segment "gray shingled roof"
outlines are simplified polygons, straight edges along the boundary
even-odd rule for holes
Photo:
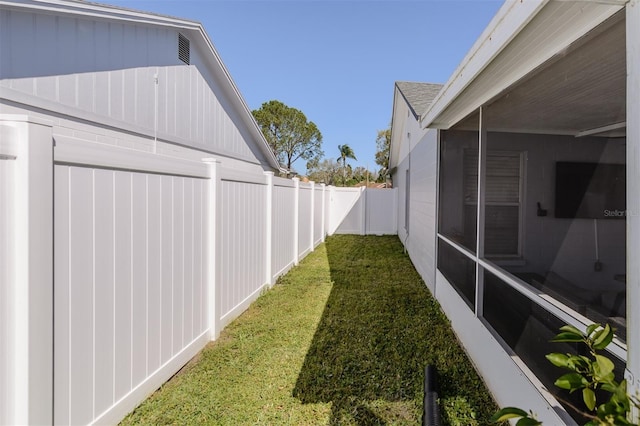
[[[396,82],[396,85],[407,102],[415,117],[418,118],[425,113],[439,92],[443,85],[441,84],[410,82]]]

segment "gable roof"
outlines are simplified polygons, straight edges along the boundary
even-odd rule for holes
[[[262,154],[267,164],[275,170],[283,170],[274,153],[255,120],[249,108],[201,23],[195,21],[148,12],[139,11],[122,7],[78,0],[0,0],[0,4],[3,8],[14,9],[33,10],[64,15],[81,16],[89,18],[111,20],[135,23],[179,29],[189,35],[191,43],[197,45],[200,51],[205,53],[203,59],[206,65],[216,79],[234,111],[240,117],[241,121]]]
[[[425,113],[444,85],[441,84],[399,81],[395,83],[399,91],[409,106],[415,118],[417,119]]]

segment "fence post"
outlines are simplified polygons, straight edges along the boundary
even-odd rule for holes
[[[360,235],[365,235],[367,234],[366,223],[366,214],[367,210],[366,203],[367,202],[366,197],[366,193],[367,189],[366,187],[362,187],[361,194],[361,224]]]
[[[0,424],[53,424],[53,310],[54,306],[53,279],[53,208],[54,204],[53,179],[54,172],[53,159],[54,147],[51,122],[26,116],[0,115],[0,204],[3,210],[0,214],[0,230],[2,234],[0,246],[0,319],[3,323],[0,332],[0,375]]]
[[[326,199],[325,201],[326,186],[323,182],[321,185],[322,193],[322,200],[321,221],[321,242],[325,242],[325,223],[326,217],[325,219],[326,213],[325,211],[326,207]]]
[[[273,182],[274,172],[266,171],[268,172],[264,172],[266,179],[266,201],[265,205],[266,233],[265,240],[266,238],[265,265],[266,283],[271,287],[273,284],[272,261],[273,215]]]
[[[220,318],[220,302],[218,280],[219,282],[217,237],[218,225],[217,196],[220,180],[218,167],[220,163],[214,158],[204,158],[202,161],[208,165],[209,171],[209,179],[207,183],[207,203],[206,214],[207,220],[206,249],[207,297],[207,305],[208,321],[210,333],[210,340],[214,340],[219,336],[220,330],[219,322]]]
[[[299,178],[295,177],[291,179],[294,183],[294,265],[299,265]]]
[[[310,214],[310,231],[309,229],[310,237],[310,251],[314,251],[315,246],[314,245],[315,211],[315,182],[311,181],[310,182],[311,199]]]

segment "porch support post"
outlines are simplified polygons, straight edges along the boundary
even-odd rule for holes
[[[0,235],[0,342],[0,424],[52,424],[53,420],[53,172],[53,150],[52,123],[26,116],[0,115]]]
[[[299,262],[299,231],[300,233],[299,224],[299,178],[295,177],[291,179],[294,183],[294,234],[294,239],[293,243],[294,249],[294,265],[298,266]]]
[[[627,107],[626,111],[627,121],[626,139],[627,147],[627,259],[627,368],[628,390],[630,394],[636,395],[640,390],[640,265],[637,261],[640,256],[640,191],[637,184],[640,180],[640,119],[640,57],[640,0],[631,0],[626,5],[627,93]],[[638,420],[638,412],[633,414]]]
[[[265,210],[266,230],[265,241],[266,239],[265,256],[265,281],[270,287],[273,285],[272,262],[272,251],[273,205],[273,180],[274,172],[264,172],[266,180],[266,193]]]
[[[207,194],[207,207],[206,211],[207,223],[206,245],[207,249],[206,253],[207,289],[208,293],[207,302],[207,306],[210,340],[215,340],[219,336],[220,330],[220,307],[219,286],[218,256],[217,235],[219,215],[217,209],[218,190],[220,181],[219,170],[219,161],[213,158],[206,158],[202,160],[209,166],[209,179],[206,186]]]
[[[478,177],[477,200],[477,230],[476,253],[476,259],[480,259],[484,257],[484,251],[485,205],[486,173],[487,139],[487,132],[485,123],[486,115],[485,107],[479,107],[479,128],[478,151]],[[475,313],[477,317],[483,316],[482,308],[483,306],[484,272],[479,262],[476,261],[476,283],[475,306]]]

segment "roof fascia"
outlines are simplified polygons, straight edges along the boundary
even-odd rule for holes
[[[280,170],[281,167],[277,158],[271,147],[264,136],[252,113],[237,86],[233,80],[228,70],[222,61],[214,46],[203,27],[199,24],[199,28],[201,35],[217,65],[224,76],[229,88],[231,89],[230,97],[242,114],[241,115],[245,124],[259,145],[269,164],[274,170]]]
[[[54,0],[30,0],[18,2],[12,1],[4,1],[0,0],[0,5],[8,7],[15,7],[21,9],[37,10],[41,11],[83,16],[132,22],[143,23],[194,29],[201,27],[200,23],[190,20],[118,7],[119,6],[107,5],[82,1]]]
[[[457,97],[487,66],[550,0],[534,0],[523,2],[506,0],[495,16],[464,58],[425,113],[419,118],[422,125],[426,127],[432,123],[438,115],[452,103]]]
[[[421,126],[426,127],[448,129],[481,106],[487,103],[538,67],[565,49],[596,26],[623,8],[627,0],[620,0],[556,2],[547,0],[520,2],[507,0],[503,6],[452,76],[429,109],[421,116]],[[551,40],[531,46],[527,51],[528,57],[515,65],[507,60],[518,50],[511,48],[501,55],[513,43],[531,39],[531,34],[554,34],[559,25],[551,19],[537,19],[534,26],[531,21],[546,8],[550,6],[557,8],[562,5],[576,8],[570,19],[563,21],[562,34]],[[491,79],[488,75],[497,75],[496,70],[502,71],[499,80]],[[502,69],[495,67],[494,60],[503,65]],[[518,37],[524,30],[530,37]],[[455,105],[455,111],[449,111],[451,105]],[[491,66],[491,72],[482,73]]]
[[[280,170],[280,164],[254,118],[248,106],[202,25],[199,22],[150,13],[121,8],[119,7],[88,2],[57,0],[30,0],[18,3],[0,0],[0,6],[13,7],[24,9],[37,10],[52,13],[59,13],[97,18],[173,27],[191,31],[198,34],[200,43],[211,55],[214,74],[223,80],[223,89],[241,117],[243,122],[259,147],[269,165],[275,170]]]
[[[394,84],[394,89],[393,104],[391,122],[391,135],[389,159],[389,171],[394,167],[393,163],[394,155],[394,146],[398,144],[394,142],[394,132],[398,133],[394,125],[396,121],[397,103],[397,97],[398,99],[397,93],[401,91],[399,89],[397,85],[398,84]],[[399,152],[399,147],[395,150]]]
[[[416,112],[411,104],[408,100],[407,98],[400,88],[396,82],[395,86],[408,106],[410,111],[411,111],[414,116],[415,119],[418,120],[420,119],[419,115]]]

